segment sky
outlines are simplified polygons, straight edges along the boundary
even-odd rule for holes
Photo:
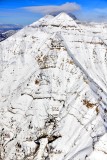
[[[73,14],[76,15],[77,18],[84,21],[92,21],[103,22],[107,22],[107,0],[76,0],[72,1],[60,0],[0,0],[0,24],[18,24],[25,25],[30,24],[37,20],[43,16],[47,14],[58,12],[68,12]]]

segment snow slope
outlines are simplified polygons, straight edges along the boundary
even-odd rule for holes
[[[1,64],[0,69],[0,143],[0,159],[3,160],[107,160],[107,129],[107,79],[107,51],[106,24],[101,24],[87,25],[80,23],[80,24],[75,21],[65,13],[62,13],[55,17],[51,16],[47,16],[32,24],[24,28],[6,40],[0,43],[0,60]]]

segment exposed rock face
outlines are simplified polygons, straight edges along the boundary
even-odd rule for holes
[[[11,37],[0,44],[0,60],[1,62],[0,89],[0,160],[95,160],[107,160],[107,149],[106,131],[107,125],[107,108],[106,110],[107,102],[107,55],[106,40],[107,42],[106,34],[107,30],[105,25],[88,26],[76,23],[73,19],[64,13],[63,13],[55,17],[47,16],[27,27],[26,27]]]

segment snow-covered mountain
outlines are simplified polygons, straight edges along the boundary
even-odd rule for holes
[[[67,13],[72,19],[77,20],[77,18],[74,14],[70,13]],[[61,13],[60,12],[60,11],[56,12],[51,12],[50,15],[55,16],[56,16]]]
[[[107,160],[107,28],[106,24],[96,24],[94,23],[88,24],[77,22],[66,14],[62,13],[55,17],[49,15],[44,17],[38,21],[24,28],[4,41],[0,43],[0,74],[1,72],[0,79],[0,159],[3,160]]]
[[[0,24],[0,33],[3,32],[5,32],[11,30],[18,30],[23,28],[23,26],[16,24]]]
[[[22,29],[22,26],[21,25],[7,24],[0,24],[0,42],[6,39],[14,34],[21,29]]]
[[[11,30],[1,33],[0,34],[0,42],[6,39],[11,36],[17,32],[17,30]]]

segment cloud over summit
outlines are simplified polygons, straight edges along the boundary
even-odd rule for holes
[[[76,3],[72,3],[68,2],[66,3],[65,3],[61,5],[54,5],[40,6],[34,6],[26,7],[22,8],[25,9],[31,12],[43,14],[48,14],[52,13],[63,12],[70,13],[74,11],[80,10],[81,7],[79,7],[81,6]]]

